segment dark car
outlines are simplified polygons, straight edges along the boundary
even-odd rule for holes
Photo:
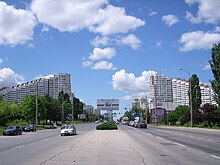
[[[137,123],[137,127],[140,128],[147,128],[147,125],[145,121],[141,121]]]
[[[6,135],[21,135],[22,134],[22,130],[20,126],[8,126],[3,132],[4,137]]]
[[[34,124],[29,124],[21,129],[23,129],[23,131],[28,132],[33,131],[31,132],[36,132],[36,128]]]

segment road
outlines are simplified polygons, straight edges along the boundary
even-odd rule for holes
[[[150,164],[159,165],[198,165],[218,165],[220,161],[220,131],[201,129],[165,127],[151,126],[147,129],[138,129],[120,124],[119,126],[119,130],[109,131],[99,131],[95,130],[95,124],[84,124],[80,125],[76,125],[77,133],[79,135],[60,137],[60,129],[24,133],[20,136],[0,136],[0,165],[67,165],[71,164],[84,165],[101,165],[105,164],[114,165],[126,164],[131,165],[146,165]]]

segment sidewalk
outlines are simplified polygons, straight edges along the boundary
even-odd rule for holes
[[[139,165],[144,164],[142,159],[136,150],[131,146],[132,140],[124,132],[120,130],[95,130],[91,133],[79,140],[78,143],[74,144],[68,148],[63,149],[62,151],[47,161],[42,164],[49,165],[75,165],[73,164],[80,165],[124,165],[122,164],[131,165]]]

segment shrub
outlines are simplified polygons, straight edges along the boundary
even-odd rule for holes
[[[96,129],[99,130],[113,130],[118,129],[117,125],[116,124],[111,122],[106,122],[108,123],[104,123],[96,126]]]

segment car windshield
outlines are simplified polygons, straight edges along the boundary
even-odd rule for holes
[[[15,129],[17,127],[15,126],[10,126],[5,129]]]

